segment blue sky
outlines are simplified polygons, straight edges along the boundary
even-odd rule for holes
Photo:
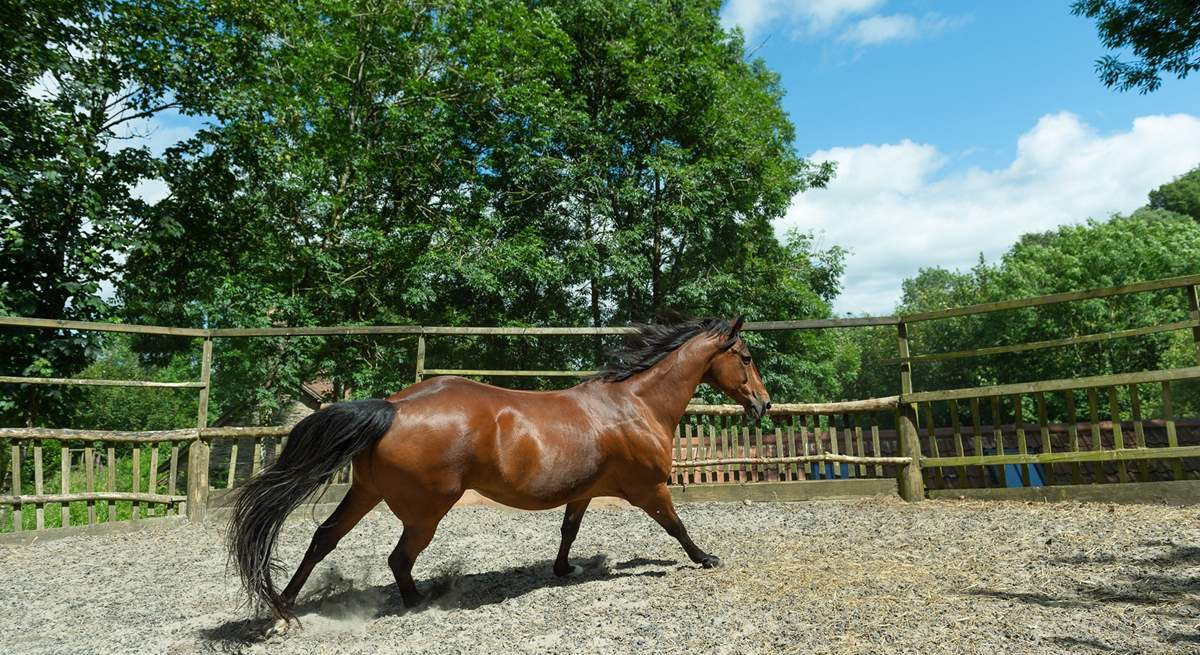
[[[796,148],[803,154],[839,161],[840,175],[829,188],[800,195],[778,227],[817,231],[826,243],[851,247],[845,291],[834,307],[840,313],[889,313],[899,296],[899,281],[926,266],[970,267],[981,253],[993,260],[1023,233],[1133,210],[1144,203],[1147,191],[1200,163],[1200,78],[1164,81],[1162,89],[1148,95],[1109,90],[1096,79],[1093,62],[1104,53],[1092,21],[1070,15],[1068,0],[960,2],[925,0],[731,0],[723,6],[723,22],[744,28],[749,48],[782,76],[786,108],[797,128]]]

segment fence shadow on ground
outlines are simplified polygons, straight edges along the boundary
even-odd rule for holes
[[[369,620],[427,610],[431,608],[472,610],[506,601],[543,588],[568,586],[622,578],[667,576],[671,571],[692,567],[687,561],[637,558],[624,562],[610,564],[607,556],[600,554],[587,558],[572,558],[572,563],[582,568],[582,572],[565,578],[556,577],[552,572],[553,559],[494,571],[462,574],[455,572],[443,573],[428,581],[418,581],[418,587],[426,596],[426,602],[415,608],[406,608],[394,583],[356,588],[351,580],[337,576],[311,593],[302,593],[295,610],[302,631],[305,620],[317,617],[335,620]],[[243,618],[200,630],[200,636],[218,647],[243,646],[262,641],[273,620],[265,618]],[[659,567],[647,571],[643,567]]]

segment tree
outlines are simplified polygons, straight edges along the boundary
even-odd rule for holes
[[[1114,55],[1107,55],[1096,61],[1097,74],[1106,86],[1124,91],[1135,89],[1144,94],[1156,90],[1161,84],[1161,73],[1175,74],[1181,80],[1200,68],[1200,5],[1193,0],[1076,0],[1072,5],[1072,14],[1096,20],[1100,37],[1105,47],[1113,50],[1128,48],[1136,58],[1133,62],[1124,61]]]
[[[721,29],[718,1],[537,2],[460,0],[376,5],[326,1],[238,3],[224,18],[221,29],[255,45],[214,107],[214,124],[168,153],[162,174],[172,193],[149,213],[119,292],[128,317],[141,322],[225,326],[385,323],[508,325],[615,323],[652,319],[665,310],[754,317],[826,317],[841,274],[841,250],[820,251],[802,234],[780,242],[771,225],[799,190],[825,183],[833,170],[795,155],[793,127],[781,108],[778,78],[759,61],[746,61],[740,36]],[[222,343],[217,383],[262,390],[261,403],[307,376],[330,376],[339,390],[379,395],[410,379],[411,343],[343,338]],[[570,368],[596,366],[597,344],[566,340],[440,338],[430,340],[428,356],[440,366]],[[780,359],[779,383],[831,392],[853,368],[817,364],[836,340],[812,335],[779,338],[793,360]],[[143,338],[137,346],[143,353],[169,358],[175,347]],[[793,376],[802,361],[814,374]]]
[[[214,63],[221,32],[199,2],[134,0],[4,2],[0,38],[5,44],[0,66],[0,312],[54,319],[102,320],[112,315],[101,288],[119,275],[122,258],[132,244],[134,229],[147,218],[149,207],[132,189],[157,175],[156,161],[146,146],[131,145],[145,119],[167,110],[205,111],[213,86],[219,86],[222,68]],[[0,370],[25,375],[66,377],[86,366],[92,341],[84,334],[66,331],[7,332],[0,336]],[[12,396],[0,397],[0,417],[35,424],[55,417],[66,390],[26,387],[19,402]]]
[[[1174,212],[1192,217],[1195,221],[1200,221],[1200,166],[1149,193],[1149,207]]]

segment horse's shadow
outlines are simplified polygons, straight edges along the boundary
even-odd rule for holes
[[[662,577],[669,573],[664,567],[689,568],[686,564],[671,560],[637,558],[610,565],[606,556],[596,555],[589,558],[572,560],[582,571],[561,579],[552,574],[552,560],[487,572],[461,574],[453,571],[445,572],[418,586],[426,597],[422,605],[406,609],[394,583],[356,588],[351,581],[334,573],[327,576],[323,583],[308,593],[303,593],[294,611],[302,627],[307,616],[333,620],[369,619],[423,612],[431,608],[472,610],[513,599],[542,588],[564,587],[600,581],[631,577]],[[248,644],[261,640],[272,623],[270,619],[252,618],[232,621],[199,631],[206,641],[230,644]],[[644,567],[661,567],[648,570],[636,570]]]

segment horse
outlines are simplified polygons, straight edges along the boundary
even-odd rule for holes
[[[295,599],[316,565],[334,549],[342,538],[382,500],[403,524],[402,536],[387,560],[406,608],[423,601],[412,576],[413,563],[433,538],[439,522],[468,488],[506,506],[533,511],[566,505],[554,574],[563,577],[579,571],[567,558],[591,498],[618,496],[644,511],[681,544],[690,561],[708,569],[720,565],[720,559],[695,545],[677,514],[668,489],[673,435],[699,383],[710,384],[743,406],[750,419],[760,420],[772,405],[756,364],[740,334],[743,322],[708,318],[667,325],[641,325],[624,346],[611,352],[609,365],[578,385],[563,390],[534,392],[501,388],[458,377],[434,377],[383,399],[338,402],[307,416],[294,427],[276,461],[249,481],[234,501],[228,534],[230,555],[251,602],[270,609],[280,630],[292,622]],[[281,568],[272,551],[285,519],[352,460],[353,477],[349,491],[315,532],[299,566],[281,593],[275,589],[271,573]]]

